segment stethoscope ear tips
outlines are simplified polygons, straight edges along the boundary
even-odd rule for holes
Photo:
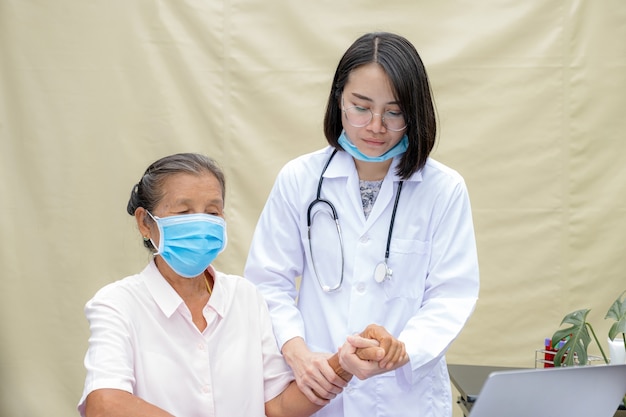
[[[374,279],[377,283],[381,283],[387,280],[391,279],[392,274],[392,270],[388,267],[385,261],[381,261],[383,262],[378,263],[374,271]]]

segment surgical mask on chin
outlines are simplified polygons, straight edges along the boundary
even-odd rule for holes
[[[392,158],[405,152],[408,148],[408,136],[405,134],[399,142],[392,148],[383,154],[377,157],[371,157],[364,154],[349,140],[344,130],[339,137],[338,142],[345,151],[356,159],[367,162],[382,162]]]
[[[179,275],[186,278],[193,278],[203,273],[218,255],[225,249],[227,243],[226,222],[220,217],[202,213],[171,216],[160,218],[148,213],[155,221],[159,230],[160,238],[158,247],[151,238],[152,245],[158,250],[153,256],[160,255],[171,268]]]

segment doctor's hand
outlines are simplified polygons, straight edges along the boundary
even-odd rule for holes
[[[372,376],[390,371],[398,368],[409,362],[404,343],[393,337],[384,327],[372,324],[367,327],[359,336],[348,336],[347,340],[339,351],[339,361],[341,368],[363,380]],[[371,346],[372,339],[377,341],[384,352],[384,356],[378,361],[367,358],[362,355],[363,349]]]
[[[296,381],[298,387],[307,398],[312,402],[319,405],[324,405],[339,394],[347,384],[347,381],[338,375],[328,361],[331,353],[321,353],[311,352],[302,338],[296,337],[286,342],[282,348],[282,352],[285,359],[293,371]]]

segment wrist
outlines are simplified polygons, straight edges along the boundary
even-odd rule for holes
[[[282,345],[281,352],[287,363],[291,366],[294,361],[300,356],[302,355],[301,351],[309,351],[303,338],[298,336],[288,340]]]
[[[336,353],[335,354],[331,356],[328,360],[328,362],[331,367],[336,374],[345,381],[349,382],[353,376],[353,375],[346,371],[342,368],[339,362],[339,355],[340,354]]]

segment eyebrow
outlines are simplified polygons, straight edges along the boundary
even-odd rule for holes
[[[182,198],[183,199],[178,199],[173,202],[172,206],[174,207],[182,205],[188,207],[192,205],[193,201],[192,199]],[[223,201],[221,198],[217,198],[209,201],[209,205],[217,205],[223,207]]]
[[[351,95],[355,97],[363,100],[368,101],[373,103],[374,102],[373,99],[370,98],[366,96],[362,95],[358,93],[352,92]],[[385,103],[387,105],[399,105],[398,101],[394,101],[396,100]]]

